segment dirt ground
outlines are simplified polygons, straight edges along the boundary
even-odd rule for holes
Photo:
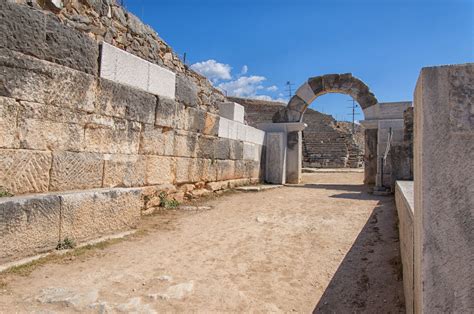
[[[70,254],[35,267],[31,273],[21,271],[1,275],[0,308],[1,313],[26,312],[50,313],[55,312],[84,312],[99,313],[134,312],[138,313],[169,312],[220,312],[227,311],[246,312],[395,313],[404,312],[396,212],[393,197],[378,197],[367,194],[362,183],[364,173],[316,173],[304,175],[304,184],[256,193],[236,192],[203,202],[213,208],[207,211],[168,211],[145,218],[139,235],[108,245],[89,250],[83,254]]]

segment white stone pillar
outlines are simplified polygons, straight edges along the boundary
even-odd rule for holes
[[[465,313],[472,312],[474,308],[473,286],[474,280],[474,115],[473,107],[474,93],[474,64],[466,64],[423,68],[417,82],[414,98],[414,174],[415,214],[414,233],[415,313]]]
[[[303,123],[297,122],[295,123],[263,123],[258,125],[258,128],[266,132],[266,181],[270,183],[282,184],[289,183],[299,183],[301,180],[302,154],[302,131],[307,125]]]

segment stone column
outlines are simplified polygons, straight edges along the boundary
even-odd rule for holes
[[[375,185],[377,170],[377,129],[365,129],[365,136],[364,141],[365,139],[364,162],[364,184],[371,185]]]
[[[299,183],[301,180],[302,154],[302,131],[307,125],[296,121],[295,123],[263,123],[258,125],[258,128],[264,130],[267,134],[266,144],[267,148],[266,161],[266,181],[270,183],[276,183],[280,184],[291,183]],[[280,173],[283,166],[284,173]],[[282,153],[285,158],[279,157]]]
[[[414,229],[415,255],[414,259],[415,267],[415,313],[463,313],[472,312],[474,307],[474,163],[474,64],[469,64],[422,68],[416,85],[414,101],[415,118],[414,125],[414,170],[415,218]]]

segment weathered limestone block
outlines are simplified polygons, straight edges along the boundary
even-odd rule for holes
[[[215,150],[215,146],[216,138],[214,137],[200,136],[198,139],[198,149],[197,156],[200,158],[205,158],[210,159],[214,158]]]
[[[97,43],[85,34],[65,25],[55,16],[51,14],[45,14],[42,12],[26,6],[13,4],[3,1],[0,4],[0,29],[2,29],[2,34],[0,46],[42,59],[53,62],[91,74],[97,73],[98,65],[98,47]]]
[[[173,128],[177,127],[176,115],[177,113],[177,103],[173,100],[169,98],[164,97],[160,97],[156,108],[155,125],[158,126]]]
[[[204,126],[202,133],[206,135],[218,136],[219,122],[219,116],[208,112],[206,112]]]
[[[104,158],[104,172],[103,187],[136,187],[145,185],[146,169],[146,157],[139,155],[106,155]]]
[[[19,137],[21,145],[21,148],[27,149],[44,150],[57,150],[82,151],[84,147],[84,130],[82,126],[72,123],[61,123],[43,120],[33,119],[19,119]]]
[[[200,180],[204,182],[215,181],[217,180],[217,164],[214,160],[210,159],[198,159],[198,175],[200,176]]]
[[[177,131],[174,137],[175,142],[174,147],[174,156],[189,157],[196,157],[198,149],[198,137],[196,133],[185,132],[181,131]]]
[[[19,141],[17,125],[18,104],[13,98],[0,97],[0,148],[19,148]]]
[[[0,149],[0,170],[0,185],[13,194],[36,193],[48,191],[48,188],[50,176],[49,172],[51,167],[51,162],[52,158],[50,152],[23,150]]]
[[[188,126],[188,130],[193,132],[202,133],[202,131],[205,127],[206,117],[206,112],[202,110],[193,108],[188,108],[188,120],[189,118]]]
[[[234,179],[235,177],[235,161],[231,160],[218,160],[217,163],[217,179],[218,181]]]
[[[60,201],[58,196],[52,195],[41,195],[36,195],[6,198],[0,198],[0,264],[6,262],[22,258],[44,252],[55,248],[59,239],[60,217]]]
[[[99,82],[98,105],[99,113],[105,115],[121,118],[128,120],[141,122],[151,124],[153,124],[155,120],[155,109],[157,105],[157,100],[156,96],[129,86],[128,86],[104,79],[100,79]]]
[[[238,178],[246,178],[250,177],[249,172],[247,168],[247,161],[243,160],[236,160],[235,163],[235,177]]]
[[[103,172],[103,156],[99,154],[81,152],[83,153],[63,152],[53,152],[53,158],[51,170],[50,191],[58,191],[73,190],[97,188],[102,186]]]
[[[205,182],[209,181],[216,180],[216,170],[217,166],[216,163],[209,159],[193,158],[176,158],[176,183],[180,184],[183,183],[192,183],[204,181]]]
[[[190,158],[185,158],[177,157],[176,160],[176,183],[180,184],[183,183],[193,182],[192,177],[193,179],[193,174],[195,173],[197,168],[197,164],[196,159]],[[196,182],[200,181],[199,179],[194,181]]]
[[[91,112],[95,111],[96,83],[94,76],[49,62],[39,60],[23,54],[0,48],[0,73],[2,73],[3,79],[0,88],[0,96],[4,96],[21,100],[28,101]]]
[[[188,109],[182,104],[178,103],[176,104],[175,123],[175,128],[177,129],[184,130],[188,130],[189,128],[189,120],[190,122]]]
[[[415,227],[415,313],[462,313],[471,311],[474,307],[473,289],[474,275],[474,225],[471,220],[474,215],[474,114],[473,110],[474,88],[474,63],[466,64],[423,68],[418,79],[414,95],[414,108],[415,114],[414,129]]]
[[[248,143],[244,142],[243,145],[243,159],[248,160],[258,160],[257,144]]]
[[[193,107],[197,107],[199,104],[199,99],[198,92],[199,90],[195,82],[190,78],[179,73],[176,77],[176,100],[183,104],[187,106]]]
[[[248,176],[249,177],[252,179],[259,179],[260,177],[261,166],[259,161],[253,161],[247,160],[246,163],[247,170]]]
[[[141,198],[141,189],[137,188],[116,188],[114,189],[105,189],[76,192],[61,194],[62,205],[61,208],[61,239],[68,238],[77,242],[81,242],[116,232],[128,230],[135,228],[139,222],[141,209],[143,204]]]
[[[146,160],[146,164],[145,185],[151,185],[173,183],[175,179],[174,171],[175,167],[175,162],[174,158],[170,157],[154,156],[149,155],[144,157]]]
[[[230,159],[230,142],[232,141],[226,138],[217,138],[216,142],[215,151],[215,158],[218,159],[224,159],[222,160]]]
[[[174,131],[152,125],[144,125],[143,132],[141,133],[140,148],[140,154],[153,155],[159,155],[172,156],[174,152]]]
[[[244,143],[240,141],[236,140],[231,140],[230,143],[230,159],[236,160],[241,159],[243,159],[244,151]]]
[[[113,119],[113,125],[110,125],[110,120],[106,120],[107,124],[97,120],[96,123],[89,123],[85,129],[85,149],[88,151],[102,153],[131,154],[138,154],[140,141],[141,124],[137,122],[117,119]]]

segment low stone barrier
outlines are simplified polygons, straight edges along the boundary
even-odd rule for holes
[[[413,181],[397,181],[395,187],[395,198],[399,222],[399,229],[400,247],[403,270],[403,280],[406,311],[408,313],[413,313],[414,291],[414,211],[414,185]]]

